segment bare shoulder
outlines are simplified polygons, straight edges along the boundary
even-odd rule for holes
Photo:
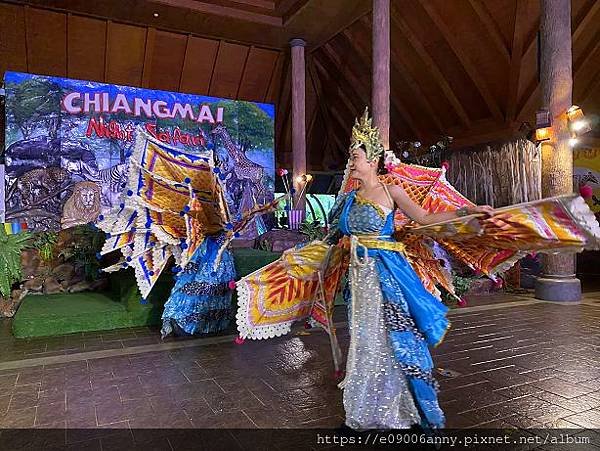
[[[402,197],[406,196],[406,193],[402,186],[398,185],[387,185],[388,189],[392,197]]]

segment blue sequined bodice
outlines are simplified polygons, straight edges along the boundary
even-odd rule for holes
[[[347,211],[341,215],[340,228],[344,234],[375,234],[383,236],[390,236],[393,232],[393,210],[388,213],[379,205],[363,198],[354,192],[349,194],[354,198],[346,204]]]

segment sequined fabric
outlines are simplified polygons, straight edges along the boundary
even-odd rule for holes
[[[227,327],[231,321],[232,313],[231,297],[232,292],[228,285],[230,281],[235,279],[235,271],[232,254],[227,250],[224,251],[218,266],[214,266],[220,243],[219,238],[207,237],[196,251],[187,265],[178,275],[170,296],[166,303],[162,318],[163,322],[162,333],[163,337],[175,332],[185,334],[194,334],[219,332]]]
[[[402,429],[421,422],[420,416],[409,389],[407,379],[399,362],[394,358],[388,336],[382,293],[374,259],[363,266],[357,262],[353,262],[350,269],[350,290],[351,294],[350,323],[351,339],[347,363],[347,376],[344,382],[343,402],[346,413],[346,424],[353,429]]]
[[[385,218],[381,216],[379,207],[364,201],[355,202],[356,192],[350,192],[345,198],[338,220],[332,222],[341,233],[351,237],[351,257],[349,290],[344,293],[348,301],[351,338],[345,380],[339,385],[345,389],[343,396],[347,426],[356,429],[376,429],[406,428],[416,423],[433,428],[443,427],[445,420],[437,399],[438,384],[432,376],[433,364],[428,346],[437,344],[443,337],[449,323],[444,316],[448,309],[426,290],[410,264],[403,255],[401,246],[393,246],[393,212],[389,212]]]

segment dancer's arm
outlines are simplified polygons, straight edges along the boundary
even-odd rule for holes
[[[491,216],[494,212],[493,208],[487,205],[469,207],[450,212],[434,213],[429,213],[414,202],[409,197],[401,186],[394,185],[389,187],[389,191],[396,205],[409,217],[416,222],[422,225],[427,225],[454,219],[471,214],[481,213]]]

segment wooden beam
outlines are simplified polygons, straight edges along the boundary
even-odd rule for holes
[[[359,111],[363,111],[364,106],[370,105],[370,96],[366,96],[362,93],[370,93],[369,86],[364,84],[352,70],[355,67],[370,67],[369,58],[364,49],[361,49],[361,42],[355,42],[349,38],[347,34],[342,33],[337,39],[338,43],[344,46],[343,57],[339,58],[334,58],[340,66],[345,64],[345,69],[344,74],[351,86],[355,86],[359,97],[364,105]],[[414,119],[408,110],[401,103],[398,95],[391,94],[391,106],[404,120],[413,134],[419,139],[423,139],[424,134],[416,124]],[[324,48],[332,48],[332,43],[327,43]],[[395,87],[391,86],[392,90]]]
[[[251,6],[264,9],[275,10],[275,1],[271,0],[232,0],[236,3],[239,3],[245,5]]]
[[[283,21],[281,17],[272,16],[239,9],[235,8],[212,4],[197,0],[152,0],[148,3],[154,3],[179,8],[185,9],[206,14],[216,15],[236,19],[277,27],[283,27]]]
[[[217,50],[215,53],[214,60],[212,67],[210,79],[209,81],[207,94],[211,96],[212,84],[216,67],[221,49],[222,48],[223,40],[220,40],[218,45]]]
[[[518,118],[522,118],[530,113],[535,109],[534,105],[534,101],[539,98],[540,94],[540,87],[539,82],[537,78],[526,88],[525,93],[526,93],[525,98],[526,99],[519,110],[519,112],[516,117]]]
[[[245,57],[242,71],[237,90],[235,99],[237,100],[239,97],[239,92],[244,80],[244,76],[246,75],[246,70],[248,62],[251,52],[254,47],[255,46],[249,46],[247,50],[246,57]]]
[[[342,4],[343,10],[335,17],[336,21],[330,23],[316,34],[313,39],[309,41],[311,49],[310,50],[311,52],[321,48],[324,44],[329,42],[345,29],[352,25],[363,16],[371,13],[371,1],[363,0],[356,2],[351,2],[348,0],[344,0],[344,3]],[[295,18],[299,16],[298,13]]]
[[[581,103],[584,104],[595,94],[600,90],[600,70],[595,76],[592,82],[586,91],[584,91],[584,96],[582,99]]]
[[[327,104],[323,91],[321,81],[315,63],[315,59],[313,55],[309,60],[308,66],[311,82],[313,85],[316,94],[318,106],[321,112],[323,118],[326,131],[326,135],[327,139],[333,138],[338,147],[338,152],[343,152],[343,145],[338,135],[332,131],[333,123],[329,111],[326,106]],[[334,116],[339,122],[339,126],[341,129],[341,118],[337,115]]]
[[[369,103],[368,95],[364,93],[369,91],[364,89],[364,84],[351,72],[345,73],[339,68],[343,67],[337,54],[332,48],[329,42],[321,48],[321,56],[318,60],[338,83],[342,88],[337,91],[340,95],[341,99],[348,107],[353,116],[357,116]],[[349,96],[346,96],[343,87],[348,88],[350,92]]]
[[[327,109],[331,123],[330,126],[332,128],[331,135],[334,141],[332,144],[337,155],[341,157],[342,160],[346,160],[349,156],[346,152],[349,146],[349,138],[351,131],[352,119],[343,115],[343,112],[337,109],[335,102],[329,102],[326,109]],[[323,91],[328,91],[326,84]],[[324,95],[324,99],[328,99],[328,95]]]
[[[408,26],[402,17],[399,15],[392,13],[391,16],[392,23],[397,27],[423,61],[426,71],[432,76],[443,92],[446,99],[454,109],[464,127],[469,128],[471,123],[466,111],[450,86],[443,74],[440,68],[430,55],[417,37]]]
[[[413,95],[417,102],[421,103],[426,112],[435,124],[439,132],[442,132],[444,128],[441,123],[438,116],[434,111],[417,82],[412,77],[408,70],[404,69],[399,62],[400,57],[393,46],[391,48],[391,66],[403,79],[405,83],[411,90]],[[342,36],[352,45],[363,62],[367,64],[369,57],[361,43],[354,40],[348,29],[342,32]],[[363,25],[370,28],[372,24],[368,18],[368,16],[364,16],[359,22]],[[370,34],[370,30],[365,30],[363,26],[358,30],[359,34],[367,36]],[[396,95],[391,96],[393,104],[402,100]],[[421,130],[418,134],[422,139],[424,135]],[[398,92],[394,87],[395,85],[391,82],[391,88]],[[399,111],[402,106],[394,105]],[[405,114],[410,114],[407,109]],[[415,124],[414,120],[411,119],[412,123]]]
[[[423,8],[441,33],[443,37],[459,60],[485,102],[492,116],[501,122],[504,117],[485,80],[478,71],[476,66],[467,55],[464,48],[458,41],[458,37],[446,24],[444,20],[435,9],[432,3],[426,1],[421,3]]]
[[[104,76],[103,81],[107,81],[108,72],[109,68],[109,52],[110,34],[110,30],[112,22],[110,19],[106,21],[105,44],[104,67]]]
[[[286,54],[282,74],[282,82],[280,88],[280,93],[278,96],[279,101],[278,103],[276,115],[276,145],[278,148],[282,146],[282,140],[284,131],[291,112],[287,110],[288,106],[292,107],[290,99],[291,95],[291,59],[289,51]]]
[[[497,49],[500,53],[504,60],[507,64],[511,59],[511,56],[507,48],[498,25],[489,12],[484,3],[479,0],[468,0],[471,6],[483,24],[486,31],[492,40]],[[519,3],[524,3],[517,1],[517,8],[519,8]]]
[[[331,63],[328,56],[321,51],[319,57],[314,59],[314,64],[322,73],[326,80],[333,78],[330,88],[326,91],[330,94],[335,93],[340,98],[342,106],[343,105],[351,117],[356,116],[361,107],[359,103],[354,104],[345,91],[344,86],[348,86],[346,82],[343,86],[340,83],[342,76],[336,69],[332,69],[334,63]],[[352,89],[351,97],[357,99],[354,89]]]
[[[573,38],[573,43],[578,42],[582,35],[584,30],[590,25],[592,24],[592,20],[596,14],[600,11],[600,2],[596,0],[592,2],[592,5],[582,19],[577,25],[573,33],[572,40]]]
[[[574,87],[573,100],[576,104],[581,95],[589,91],[594,83],[600,72],[597,72],[588,85],[584,87],[581,83],[575,84],[577,79],[581,79],[584,72],[584,68],[590,65],[587,63],[593,63],[594,67],[598,67],[598,60],[594,56],[600,48],[600,31],[598,31],[588,45],[584,50],[573,66]]]
[[[527,23],[527,19],[524,14],[525,10],[525,2],[517,1],[510,58],[510,63],[508,87],[508,95],[505,122],[509,123],[515,119],[518,99],[518,92],[521,69],[523,57],[523,50],[524,28]]]
[[[600,9],[600,1],[594,1],[591,7],[585,14],[581,20],[576,26],[572,36],[572,47],[574,48],[583,35],[583,31],[591,24],[594,16]],[[523,105],[518,113],[517,117],[522,117],[532,112],[534,108],[533,103],[535,99],[539,97],[540,93],[540,88],[539,83],[535,80],[533,89],[531,87],[525,92],[529,92]],[[578,68],[573,68],[573,73],[576,73]]]
[[[152,70],[152,61],[154,45],[156,34],[156,30],[153,28],[147,28],[144,57],[144,61],[142,69],[142,87],[148,87],[150,83],[150,78]],[[108,54],[108,41],[107,44],[107,49],[106,53]]]
[[[263,101],[264,102],[268,102],[272,97],[272,91],[273,91],[277,76],[281,70],[284,59],[284,53],[280,51],[274,64],[273,69],[271,73]],[[277,102],[272,102],[275,103]]]
[[[188,56],[189,44],[192,37],[189,33],[187,36],[186,43],[183,60],[182,63],[178,85],[178,91],[181,92],[182,88],[182,82],[184,71],[184,70]]]
[[[293,19],[296,14],[297,14],[308,4],[309,0],[282,0],[277,6],[275,10],[278,15],[282,18],[283,24],[285,26],[287,22]]]
[[[593,55],[597,52],[600,47],[600,30],[595,33],[595,34],[588,45],[581,53],[580,57],[574,62],[574,66],[573,70],[574,74],[574,78],[582,74],[582,67],[584,67],[586,63],[590,61]],[[598,60],[594,60],[593,63],[598,64]]]
[[[29,6],[25,5],[23,8],[23,20],[24,34],[25,58],[25,62],[26,72],[29,72],[29,62],[30,60],[29,55],[28,32],[28,26],[29,22],[28,17]]]

